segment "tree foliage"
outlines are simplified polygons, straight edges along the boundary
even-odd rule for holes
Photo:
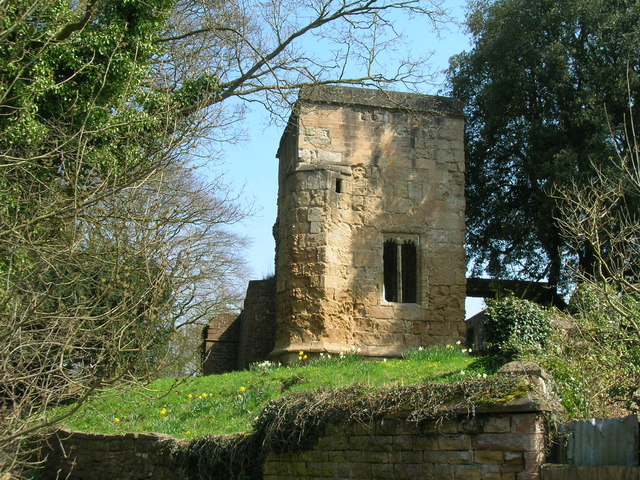
[[[467,116],[467,240],[470,261],[475,273],[486,272],[496,277],[507,276],[540,279],[546,277],[555,285],[565,277],[567,245],[557,220],[558,212],[555,200],[549,195],[552,190],[574,182],[585,186],[594,175],[593,162],[601,162],[613,154],[615,140],[621,139],[628,124],[627,105],[636,103],[640,87],[640,5],[631,0],[480,0],[472,3],[467,22],[474,44],[473,49],[452,58],[449,74],[453,95],[465,101]],[[593,259],[588,245],[583,245],[576,251],[583,267],[588,268]]]
[[[177,326],[204,320],[238,301],[235,281],[244,274],[239,254],[242,242],[223,228],[246,214],[220,177],[204,183],[191,168],[207,150],[196,150],[201,141],[233,139],[233,126],[244,112],[238,100],[259,101],[275,113],[304,83],[388,84],[398,80],[410,84],[418,80],[420,62],[399,56],[396,66],[379,64],[379,48],[392,48],[399,37],[392,22],[400,14],[423,15],[435,25],[446,17],[436,0],[269,1],[173,0],[0,0],[0,341],[0,471],[19,475],[28,439],[60,418],[48,418],[49,406],[75,399],[78,405],[91,393],[118,381],[146,379],[171,349],[167,343]],[[327,48],[309,54],[306,49],[314,42]]]
[[[551,316],[547,310],[532,302],[511,297],[500,300],[490,300],[485,311],[483,320],[484,336],[488,351],[509,360],[517,357],[542,351],[548,344],[548,340],[551,334]]]

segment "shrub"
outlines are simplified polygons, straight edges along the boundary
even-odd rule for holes
[[[541,351],[546,347],[552,331],[551,324],[551,316],[548,311],[534,303],[529,301],[509,297],[505,299],[489,301],[484,317],[484,328],[485,342],[490,353],[499,354],[509,359]]]

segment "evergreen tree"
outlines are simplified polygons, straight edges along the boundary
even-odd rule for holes
[[[546,278],[555,285],[566,279],[567,245],[556,220],[558,209],[550,193],[575,181],[582,185],[594,176],[593,162],[603,165],[614,154],[616,143],[624,147],[624,132],[628,125],[628,104],[637,102],[640,89],[640,4],[632,0],[481,0],[472,3],[466,23],[473,37],[473,49],[451,58],[449,77],[453,95],[462,99],[466,106],[467,163],[466,192],[469,261],[475,274],[485,272],[494,277],[515,277],[538,280]],[[588,272],[593,262],[592,250],[586,242],[578,250],[580,266]]]

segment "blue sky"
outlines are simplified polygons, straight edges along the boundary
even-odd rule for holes
[[[268,113],[256,106],[248,113],[243,125],[246,131],[246,139],[234,145],[227,145],[222,154],[222,164],[216,167],[225,171],[227,180],[237,190],[242,189],[245,195],[255,200],[255,214],[241,223],[233,226],[231,230],[251,241],[244,254],[253,279],[260,279],[274,272],[274,243],[272,235],[272,227],[276,217],[277,179],[277,161],[275,157],[278,145],[283,129],[283,125],[269,125]],[[469,48],[469,39],[461,25],[450,25],[447,30],[435,34],[421,18],[403,22],[400,28],[406,32],[413,50],[418,55],[432,54],[429,69],[444,70],[448,65],[448,61],[451,56]],[[461,24],[464,18],[464,2],[448,0],[444,5],[455,19]],[[442,75],[439,85],[424,85],[420,92],[427,94],[446,94]],[[477,312],[481,307],[481,301],[474,300],[467,307],[467,315]]]

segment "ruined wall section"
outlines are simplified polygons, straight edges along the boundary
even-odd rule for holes
[[[453,342],[464,337],[465,264],[464,259],[464,174],[463,119],[458,109],[440,109],[440,113],[433,112],[441,98],[334,87],[326,99],[303,90],[279,150],[280,166],[276,255],[278,329],[274,354],[296,354],[300,350],[337,352],[359,347],[364,355],[381,356],[398,355],[408,347]],[[417,245],[418,269],[417,301],[413,303],[385,302],[383,288],[383,244],[386,239],[410,240]]]
[[[230,313],[219,315],[214,319],[203,330],[202,363],[203,375],[219,374],[235,370],[237,368],[238,356],[238,348],[240,339],[241,325],[240,318],[235,314]]]
[[[240,329],[238,355],[236,369],[247,369],[253,363],[263,361],[268,357],[274,346],[275,324],[275,278],[250,281],[248,286],[244,304],[244,308],[240,316]]]
[[[203,330],[203,351],[202,366],[204,375],[219,374],[248,368],[253,363],[262,361],[268,358],[274,346],[275,326],[275,277],[250,281],[245,296],[244,307],[240,315],[230,313],[218,315]]]

